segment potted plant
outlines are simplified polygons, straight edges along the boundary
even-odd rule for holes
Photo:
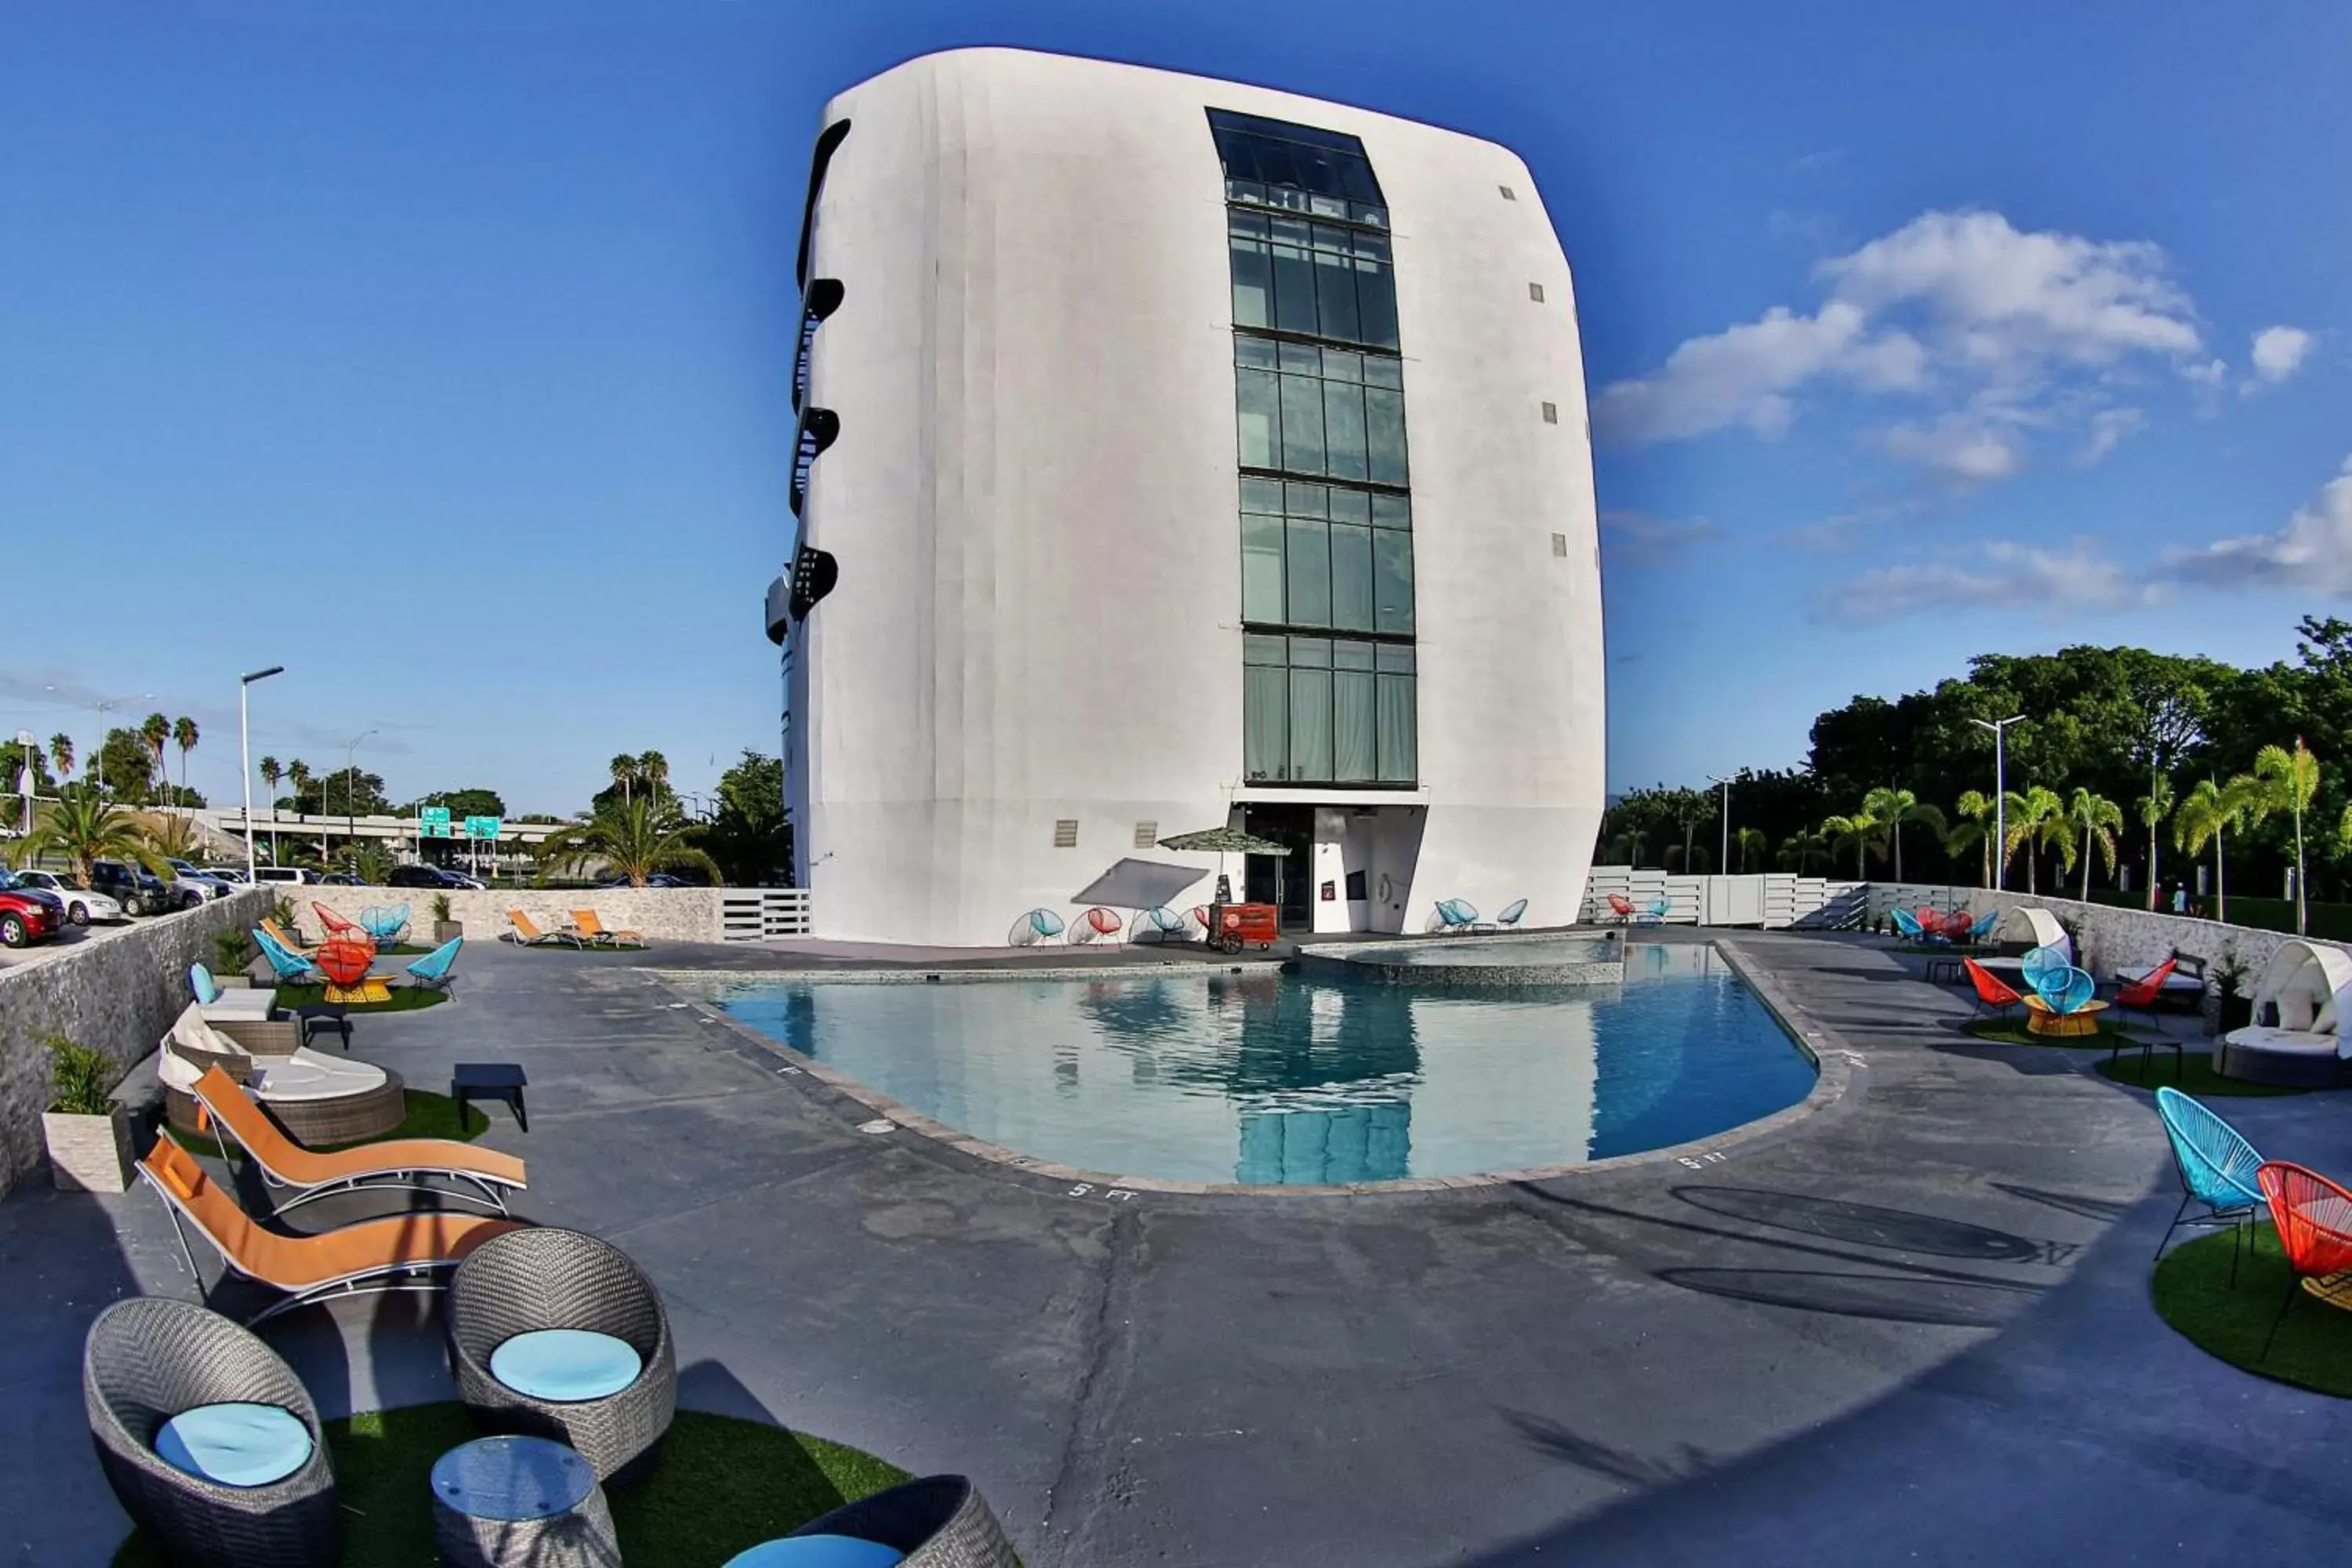
[[[128,1185],[131,1168],[131,1145],[127,1113],[113,1099],[110,1090],[117,1074],[112,1061],[102,1053],[52,1034],[44,1042],[51,1057],[52,1099],[43,1117],[43,1130],[56,1185],[59,1190],[122,1193]]]
[[[2226,949],[2210,968],[2214,990],[2210,999],[2211,1033],[2225,1036],[2233,1030],[2246,1026],[2252,1022],[2252,999],[2242,993],[2248,970],[2233,944]]]
[[[451,919],[451,901],[447,893],[436,893],[431,901],[433,919],[434,942],[436,947],[463,935],[463,924]]]
[[[257,953],[247,933],[238,929],[217,932],[215,938],[215,962],[214,972],[215,983],[225,989],[246,989],[251,986],[250,966]]]

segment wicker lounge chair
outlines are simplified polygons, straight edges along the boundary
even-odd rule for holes
[[[97,1316],[87,1337],[81,1371],[86,1413],[101,1468],[124,1510],[170,1562],[199,1568],[307,1568],[340,1561],[341,1523],[336,1486],[315,1402],[285,1362],[252,1332],[204,1308],[167,1299],[142,1297],[117,1301]],[[203,1405],[257,1404],[290,1413],[310,1433],[310,1454],[290,1474],[258,1485],[226,1485],[189,1473],[161,1458],[155,1443],[166,1422]]]
[[[2259,1166],[2257,1179],[2291,1271],[2289,1286],[2258,1360],[2266,1358],[2285,1315],[2298,1296],[2307,1291],[2336,1306],[2352,1302],[2352,1193],[2318,1173],[2288,1162],[2272,1161]]]
[[[280,1214],[319,1197],[359,1190],[415,1191],[478,1204],[504,1215],[508,1211],[504,1193],[527,1188],[525,1163],[510,1155],[446,1139],[391,1139],[331,1153],[310,1151],[287,1138],[236,1082],[218,1067],[210,1067],[193,1087],[194,1097],[203,1105],[226,1160],[230,1143],[245,1152],[270,1186],[290,1189],[294,1194],[274,1207]],[[440,1177],[455,1184],[455,1190],[429,1184],[428,1178]]]
[[[2243,1137],[2203,1103],[2167,1085],[2157,1089],[2157,1110],[2169,1143],[2183,1192],[2182,1200],[2156,1252],[2159,1258],[2174,1233],[2183,1226],[2230,1225],[2233,1232],[2232,1284],[2236,1279],[2239,1247],[2248,1229],[2263,1214],[2267,1204],[2257,1176],[2263,1158]],[[2202,1215],[2189,1215],[2192,1204],[2204,1207]]]
[[[642,948],[649,945],[642,933],[630,930],[615,930],[604,925],[597,911],[591,908],[572,910],[572,918],[576,933],[592,945],[615,947],[632,945]]]
[[[221,1257],[227,1269],[284,1294],[285,1299],[247,1321],[255,1325],[300,1305],[343,1296],[442,1288],[445,1274],[486,1241],[520,1227],[520,1221],[486,1216],[415,1213],[367,1220],[319,1235],[296,1237],[263,1230],[205,1173],[200,1163],[170,1138],[159,1138],[138,1169],[165,1203],[199,1290],[206,1289],[183,1222],[194,1227]]]
[[[473,1250],[453,1276],[446,1313],[450,1358],[461,1397],[482,1424],[493,1430],[543,1436],[565,1443],[589,1460],[601,1481],[634,1476],[649,1463],[675,1413],[677,1377],[674,1343],[660,1295],[629,1257],[598,1238],[571,1230],[538,1227],[509,1232]],[[640,1372],[626,1386],[603,1397],[559,1402],[531,1397],[502,1383],[489,1369],[494,1352],[519,1334],[560,1329],[584,1330],[623,1341],[640,1357]]]
[[[503,938],[522,946],[568,944],[575,948],[585,947],[584,940],[579,935],[569,931],[543,931],[521,909],[511,909],[506,913],[512,928]]]
[[[880,1543],[904,1553],[900,1568],[1018,1568],[1018,1558],[982,1495],[968,1479],[959,1476],[932,1476],[895,1486],[828,1512],[793,1531],[793,1537],[834,1535]]]

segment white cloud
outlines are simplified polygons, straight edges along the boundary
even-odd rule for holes
[[[2146,411],[2136,407],[2114,407],[2098,410],[2091,416],[2087,438],[2076,454],[2075,460],[2080,466],[2087,467],[2096,464],[2113,452],[2123,441],[2145,427],[2147,421]]]
[[[2313,333],[2292,326],[2275,325],[2254,333],[2252,340],[2251,357],[2255,372],[2263,382],[2274,384],[2289,379],[2301,366],[2315,343]]]
[[[1663,518],[1637,510],[1611,510],[1601,514],[1600,524],[1607,565],[1629,569],[1648,569],[1666,565],[1689,548],[1717,537],[1719,530],[1706,519],[1680,520]]]
[[[2215,584],[2285,588],[2352,599],[2352,458],[2347,458],[2339,474],[2278,531],[2222,540],[2199,550],[2176,552],[2167,559],[2171,574],[2186,580]]]
[[[2210,361],[2184,367],[2180,374],[2192,383],[2203,385],[2218,385],[2227,381],[2229,371],[2226,362],[2217,358]]]
[[[1872,395],[1905,395],[1926,407],[1876,432],[1881,449],[1967,482],[1981,482],[2014,474],[2028,459],[2035,429],[2079,431],[2083,452],[2103,457],[2138,425],[2138,413],[2113,408],[2109,384],[2130,378],[2132,363],[2157,360],[2205,384],[2227,375],[2224,365],[2207,359],[2191,300],[2170,279],[2166,253],[2146,241],[2102,242],[2053,231],[2022,233],[1997,212],[1931,212],[1815,269],[1830,298],[1811,315],[1777,305],[1756,321],[1683,342],[1653,374],[1612,383],[1595,400],[1596,426],[1610,439],[1640,446],[1740,426],[1775,439],[1797,418],[1805,394],[1841,384]]]
[[[2153,603],[2161,596],[2160,587],[2143,581],[2079,541],[2063,553],[2007,542],[1995,542],[1976,552],[1968,565],[1950,562],[1883,568],[1867,572],[1832,590],[1822,603],[1827,616],[1842,621],[1874,624],[1955,607],[2011,608],[2035,605],[2061,615],[2079,608],[2105,610]]]

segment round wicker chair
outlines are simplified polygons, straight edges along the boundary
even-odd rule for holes
[[[447,1291],[446,1315],[451,1365],[463,1401],[490,1430],[543,1436],[565,1443],[589,1460],[600,1480],[629,1480],[649,1465],[675,1415],[677,1377],[674,1343],[659,1294],[642,1270],[620,1250],[592,1236],[556,1227],[531,1227],[494,1237],[476,1249],[456,1268]],[[501,1384],[488,1369],[492,1352],[515,1335],[547,1329],[585,1330],[618,1337],[636,1351],[644,1364],[635,1381],[615,1394],[595,1400],[559,1403],[534,1399]]]
[[[794,1536],[830,1534],[878,1542],[904,1552],[902,1568],[1018,1568],[1019,1560],[982,1497],[967,1477],[945,1475],[920,1479],[886,1489],[828,1512],[793,1532]]]
[[[86,1412],[99,1459],[121,1505],[171,1562],[194,1568],[309,1568],[340,1560],[341,1543],[337,1489],[316,1405],[289,1365],[259,1338],[225,1317],[188,1302],[143,1296],[117,1302],[100,1314],[87,1336],[83,1370]],[[196,1406],[230,1401],[274,1405],[293,1413],[311,1433],[310,1459],[284,1479],[255,1487],[225,1486],[182,1471],[160,1458],[152,1445],[164,1422]]]

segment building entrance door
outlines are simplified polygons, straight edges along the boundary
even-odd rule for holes
[[[1244,895],[1249,901],[1276,904],[1285,931],[1302,932],[1310,928],[1312,917],[1314,807],[1297,805],[1249,805],[1244,810],[1244,831],[1283,846],[1291,852],[1286,857],[1245,856]]]

